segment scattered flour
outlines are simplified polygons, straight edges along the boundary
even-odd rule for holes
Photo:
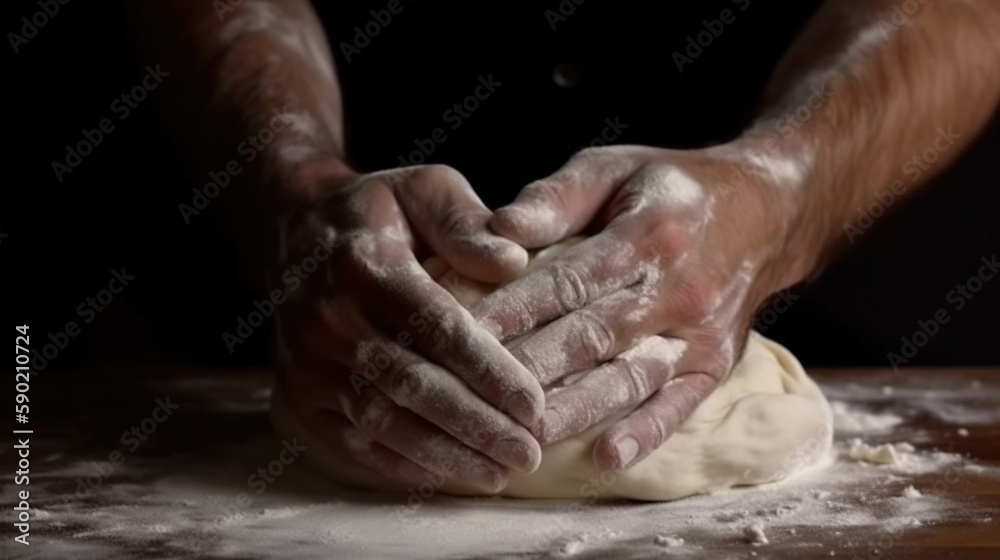
[[[883,465],[897,465],[905,462],[910,454],[914,452],[915,448],[910,444],[906,442],[896,443],[887,443],[873,446],[865,443],[859,438],[850,439],[849,457],[854,460]]]
[[[770,544],[764,532],[764,525],[760,522],[754,522],[744,528],[744,536],[747,542],[756,546]]]
[[[905,418],[925,415],[959,427],[1000,424],[1000,407],[995,406],[1000,398],[1000,387],[992,384],[986,385],[971,380],[961,387],[955,387],[955,381],[943,378],[938,385],[928,385],[926,379],[921,379],[919,384],[904,385],[905,380],[889,388],[855,383],[833,385],[820,383],[824,392],[831,401],[849,401],[859,406],[883,405],[891,408],[893,413]]]
[[[886,432],[903,422],[903,418],[895,414],[889,413],[883,413],[877,414],[868,412],[856,406],[850,405],[842,401],[831,401],[831,407],[834,417],[835,429],[840,432],[861,433]]]
[[[68,458],[47,462],[32,479],[35,519],[44,521],[44,558],[139,558],[153,550],[158,557],[235,559],[332,558],[371,559],[608,557],[631,558],[673,555],[713,558],[747,557],[748,543],[766,540],[759,557],[779,549],[789,557],[814,557],[832,552],[838,557],[895,558],[930,526],[951,523],[970,526],[987,534],[997,529],[995,502],[969,500],[964,488],[998,484],[1000,472],[996,462],[979,461],[944,451],[916,450],[908,444],[886,443],[885,438],[912,441],[916,428],[905,421],[887,434],[859,433],[868,443],[837,437],[834,462],[827,469],[807,472],[781,483],[746,489],[737,488],[668,503],[616,501],[589,504],[576,501],[451,497],[417,488],[402,494],[353,491],[335,487],[296,459],[263,488],[249,485],[247,477],[274,462],[283,444],[269,432],[265,413],[269,395],[241,391],[247,383],[199,380],[186,387],[176,381],[155,390],[176,396],[196,421],[171,420],[85,497],[74,496],[77,478],[93,474],[93,462],[108,457],[108,448],[74,448],[79,439],[47,434],[39,437],[38,448],[63,450]],[[871,402],[887,399],[877,386],[859,386],[840,398],[867,410]],[[862,445],[873,451],[888,445],[898,461],[873,464],[855,457]],[[908,420],[913,417],[906,387],[897,386],[891,413]],[[947,393],[940,398],[968,410],[981,395],[997,389],[984,385],[961,399]],[[0,476],[0,501],[15,503],[16,487],[10,474]]]
[[[683,538],[676,537],[664,535],[657,535],[654,539],[655,544],[665,547],[671,548],[676,547],[682,546],[685,542]]]

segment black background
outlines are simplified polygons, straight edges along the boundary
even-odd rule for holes
[[[552,0],[522,10],[500,3],[405,1],[403,10],[348,63],[338,45],[371,19],[368,10],[385,8],[386,2],[359,2],[350,8],[319,6],[337,59],[345,101],[350,158],[362,171],[393,167],[436,127],[445,127],[448,137],[428,160],[452,165],[464,173],[491,207],[510,201],[522,185],[557,168],[568,156],[600,134],[606,117],[629,124],[618,142],[682,148],[702,146],[730,138],[748,123],[768,74],[817,3],[751,1],[745,12],[730,1],[712,1],[683,6],[587,0],[553,30],[544,14],[560,4]],[[83,324],[76,306],[108,285],[112,269],[124,268],[137,277],[48,367],[64,368],[95,364],[155,363],[241,365],[267,362],[269,348],[266,328],[230,356],[221,335],[250,311],[255,295],[239,277],[235,253],[209,214],[184,225],[177,208],[205,178],[187,177],[176,161],[176,149],[157,123],[156,94],[121,122],[109,107],[114,99],[139,84],[145,65],[158,61],[136,59],[134,35],[118,2],[70,2],[16,53],[4,40],[0,114],[0,213],[3,327],[28,323],[39,340],[73,320]],[[798,299],[765,333],[791,347],[807,365],[887,365],[886,356],[939,308],[947,308],[952,318],[910,364],[1000,364],[999,281],[989,282],[962,311],[953,312],[945,294],[977,272],[980,258],[999,252],[1000,128],[995,122],[960,160],[904,208],[885,216],[815,283],[797,289]],[[50,165],[105,116],[115,121],[115,130],[60,183]],[[725,8],[735,10],[735,21],[680,74],[670,56]],[[480,76],[491,75],[502,84],[456,131],[442,120],[443,111],[473,92]],[[1,30],[21,33],[21,18],[40,10],[35,2],[4,0]],[[563,88],[553,80],[554,68],[567,63],[581,70],[578,84]],[[181,87],[166,77],[161,88]]]

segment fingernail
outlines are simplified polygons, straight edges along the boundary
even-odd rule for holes
[[[618,452],[621,468],[628,468],[637,455],[639,449],[639,445],[637,440],[631,437],[626,437],[618,440],[615,444]]]
[[[509,413],[514,417],[526,425],[529,425],[535,421],[539,415],[541,405],[537,403],[530,393],[525,390],[520,390],[515,393],[509,398],[507,408]]]
[[[531,447],[522,441],[515,439],[507,439],[499,442],[496,447],[496,453],[501,458],[503,463],[521,472],[532,472],[540,461],[540,453],[533,453]]]
[[[546,410],[543,415],[541,423],[540,434],[543,443],[551,443],[559,436],[563,426],[563,422],[562,415],[554,410]]]
[[[474,484],[489,493],[496,493],[502,490],[506,487],[507,483],[506,477],[494,467],[483,465],[477,465],[472,467],[470,475]]]

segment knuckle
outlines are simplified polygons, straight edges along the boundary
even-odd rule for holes
[[[388,432],[393,422],[394,412],[392,402],[381,396],[377,396],[364,405],[362,409],[355,414],[355,424],[361,431],[367,434],[383,434]]]
[[[440,309],[428,310],[424,315],[428,321],[427,331],[423,335],[423,346],[428,355],[438,358],[454,353],[457,344],[466,343],[472,339],[472,328],[461,314]]]
[[[584,358],[591,362],[601,362],[611,356],[616,344],[616,338],[615,334],[602,317],[587,309],[583,309],[578,312],[581,316],[576,328],[572,329],[577,333]]]
[[[523,347],[518,347],[512,351],[512,355],[537,379],[547,379],[552,376],[547,375],[546,368],[540,360],[536,352],[529,351]]]
[[[369,236],[353,236],[345,244],[343,250],[340,254],[339,264],[345,268],[345,272],[349,274],[356,274],[369,268],[377,253],[377,246],[374,238]]]
[[[646,237],[648,249],[652,257],[675,258],[688,252],[691,248],[695,239],[695,235],[689,227],[672,220],[656,220]]]
[[[581,163],[585,162],[589,163],[601,160],[606,156],[608,149],[604,147],[591,146],[582,149],[576,152],[571,156],[570,161],[577,163]]]
[[[564,194],[562,184],[558,181],[552,178],[546,178],[534,181],[525,186],[524,191],[529,195],[531,199],[538,200],[551,201],[561,205]]]
[[[636,362],[632,360],[623,360],[624,376],[630,405],[643,400],[650,395],[650,386],[647,371]]]
[[[496,334],[501,342],[505,342],[516,336],[527,332],[534,328],[535,324],[534,313],[530,305],[520,297],[501,299],[488,299],[488,305],[481,308],[477,314],[477,318],[480,322],[495,325]]]
[[[485,233],[485,229],[481,218],[465,208],[457,207],[451,207],[445,211],[441,218],[440,225],[445,239],[458,238],[467,238],[481,231]]]
[[[544,427],[540,443],[552,443],[566,436],[581,432],[602,420],[601,413],[606,411],[594,406],[580,406],[572,407],[554,403],[550,409],[562,419],[558,424]]]
[[[467,180],[458,170],[448,165],[440,164],[430,164],[418,167],[412,170],[409,176],[411,184],[420,185],[424,188],[429,189],[440,188],[441,183],[462,184],[466,184]]]
[[[411,365],[399,369],[392,376],[390,380],[389,394],[395,402],[401,406],[408,407],[422,401],[428,390],[427,381],[424,375],[421,374],[420,368],[415,365]]]
[[[556,301],[564,313],[578,309],[584,306],[589,300],[590,291],[587,283],[577,269],[564,262],[554,262],[550,268],[550,272]]]

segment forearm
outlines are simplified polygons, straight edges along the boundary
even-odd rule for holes
[[[765,97],[765,111],[737,144],[750,147],[751,158],[761,169],[784,175],[787,188],[775,196],[776,212],[792,217],[786,229],[786,248],[770,289],[776,290],[798,282],[817,270],[840,247],[867,224],[857,225],[860,207],[866,212],[873,205],[885,206],[912,193],[959,154],[995,112],[1000,94],[1000,4],[992,0],[947,1],[927,0],[903,22],[890,0],[830,0],[817,14],[777,68]]]
[[[340,93],[325,35],[307,0],[246,0],[228,11],[217,12],[215,6],[226,4],[194,0],[179,0],[171,2],[129,2],[140,46],[150,60],[162,62],[174,82],[161,109],[182,156],[196,178],[199,189],[212,180],[210,173],[230,175],[231,182],[211,202],[235,237],[258,249],[269,228],[261,220],[273,221],[287,207],[305,203],[317,196],[301,176],[322,167],[327,172],[346,172]],[[231,175],[226,167],[235,160],[241,171]],[[186,219],[212,219],[203,215]]]

